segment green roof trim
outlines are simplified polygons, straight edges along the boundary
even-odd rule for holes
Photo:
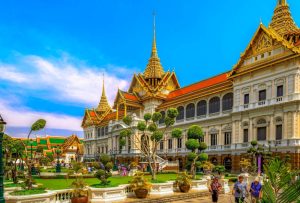
[[[51,143],[59,144],[63,144],[65,141],[65,139],[63,138],[50,138],[50,143],[53,144]]]
[[[47,140],[45,139],[40,139],[40,143],[39,144],[47,145]]]

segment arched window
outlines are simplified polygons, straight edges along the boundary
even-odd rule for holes
[[[181,106],[177,108],[178,112],[178,116],[176,118],[177,121],[185,119],[184,118],[184,108],[185,107]]]
[[[159,121],[159,124],[164,124],[165,120],[165,112],[163,111],[159,112],[161,113],[162,117]]]
[[[223,111],[230,110],[232,109],[233,105],[233,93],[229,93],[225,95],[224,96],[222,100],[222,109]]]
[[[207,112],[207,102],[205,100],[201,100],[203,101],[198,102],[197,107],[197,116],[205,116]]]
[[[192,103],[191,103],[187,105],[186,110],[186,118],[191,118],[195,117],[195,105]]]
[[[220,99],[219,97],[215,97],[211,99],[210,98],[209,105],[209,113],[212,114],[210,113],[215,113],[220,112]]]

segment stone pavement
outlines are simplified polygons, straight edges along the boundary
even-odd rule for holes
[[[211,197],[209,196],[204,196],[206,197],[202,197],[190,199],[178,201],[173,201],[173,203],[211,203],[212,201],[211,202]],[[234,203],[234,199],[233,196],[229,195],[220,195],[219,198],[219,203]]]

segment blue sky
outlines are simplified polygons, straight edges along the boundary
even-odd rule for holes
[[[24,136],[28,130],[28,126],[36,119],[42,117],[48,120],[47,128],[41,134],[69,135],[74,132],[81,135],[80,121],[84,112],[84,108],[96,106],[100,97],[102,74],[105,73],[107,93],[111,104],[118,87],[126,91],[133,73],[143,71],[147,63],[150,53],[152,37],[152,12],[156,10],[157,43],[159,56],[165,70],[174,69],[182,87],[208,77],[230,70],[237,61],[252,37],[258,26],[261,19],[265,26],[269,24],[277,0],[253,0],[249,1],[231,0],[226,1],[216,0],[212,1],[196,0],[185,1],[181,0],[112,0],[108,1],[100,0],[46,0],[42,1],[36,0],[21,1],[11,0],[0,3],[0,112],[8,123],[8,133],[14,136]],[[295,22],[300,24],[300,0],[288,0]]]

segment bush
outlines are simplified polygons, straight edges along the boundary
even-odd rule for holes
[[[163,132],[159,131],[157,131],[153,132],[153,134],[151,136],[151,140],[154,141],[154,140],[158,142],[159,141],[163,138]]]
[[[130,125],[132,122],[132,117],[130,116],[125,116],[123,119],[123,121],[126,125]]]
[[[207,149],[207,144],[203,142],[200,142],[199,145],[198,150],[203,151],[206,149]]]
[[[194,139],[188,139],[185,144],[187,148],[188,149],[193,151],[199,147],[199,143],[198,140]]]
[[[146,128],[147,127],[145,122],[141,121],[139,123],[138,121],[137,129],[141,131],[144,131]]]
[[[204,153],[201,153],[199,156],[199,160],[202,161],[207,161],[208,159],[208,154]]]
[[[159,121],[162,117],[162,114],[159,112],[155,112],[152,116],[152,121],[155,122]]]
[[[188,139],[197,139],[197,140],[201,138],[202,136],[203,138],[203,132],[201,127],[197,125],[191,125],[193,126],[189,127],[187,134],[188,134]]]
[[[181,138],[182,136],[182,129],[180,128],[177,128],[173,129],[171,134],[173,138]]]
[[[151,123],[148,127],[148,130],[151,132],[155,132],[157,129],[157,125],[155,123]]]
[[[108,178],[112,176],[112,173],[110,172],[111,168],[112,170],[113,164],[111,161],[111,160],[110,156],[106,155],[107,154],[102,154],[100,157],[100,162],[97,163],[96,161],[94,164],[94,166],[97,170],[95,174],[95,177],[101,181],[101,185],[109,185],[110,181],[108,181]]]
[[[227,180],[230,182],[234,182],[232,183],[237,182],[238,178],[236,177],[231,177]]]
[[[175,108],[171,108],[167,110],[167,117],[172,118],[170,119],[175,119],[178,115],[179,114],[177,109]]]
[[[145,113],[147,114],[144,114],[144,119],[145,121],[149,121],[152,117],[153,116],[149,113]]]
[[[175,119],[173,118],[171,118],[167,116],[166,118],[165,116],[165,123],[166,127],[170,127],[170,126],[174,125],[175,121]]]

